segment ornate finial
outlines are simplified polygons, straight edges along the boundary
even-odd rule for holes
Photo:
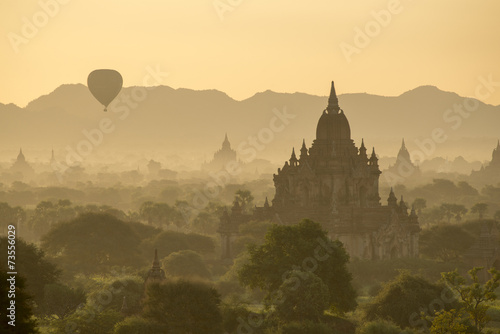
[[[405,145],[405,141],[403,137],[402,141],[402,145],[401,149],[406,149]]]
[[[332,81],[331,85],[331,89],[330,96],[328,100],[328,105],[326,109],[329,113],[332,112],[338,113],[340,110],[338,100],[335,89],[334,82]]]

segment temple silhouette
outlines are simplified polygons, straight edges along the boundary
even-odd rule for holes
[[[396,173],[401,174],[406,177],[412,177],[419,176],[421,173],[419,168],[416,164],[412,162],[410,154],[406,146],[404,138],[403,137],[401,146],[398,152],[396,160],[394,164],[390,166],[387,170]]]
[[[213,159],[209,162],[202,165],[202,170],[211,171],[215,171],[213,172],[219,171],[225,168],[227,163],[234,161],[237,161],[237,156],[236,151],[231,148],[231,145],[228,139],[227,132],[225,138],[220,149],[214,153]]]
[[[327,107],[322,113],[317,124],[316,137],[309,150],[303,140],[298,158],[293,147],[290,158],[274,175],[275,195],[271,206],[267,199],[263,207],[256,207],[252,214],[243,213],[239,204],[236,200],[230,212],[224,212],[221,218],[219,230],[221,236],[222,258],[232,258],[232,243],[238,235],[239,225],[249,221],[267,219],[279,224],[295,224],[306,218],[320,223],[332,239],[337,239],[342,242],[351,257],[366,259],[380,259],[404,257],[418,257],[418,241],[420,229],[417,216],[413,208],[410,213],[402,197],[399,203],[391,188],[386,205],[381,205],[378,187],[380,171],[374,147],[369,157],[363,140],[358,150],[351,136],[350,126],[344,111],[340,108],[333,81]]]
[[[489,164],[482,166],[480,170],[476,171],[472,171],[470,177],[473,182],[475,181],[482,180],[489,184],[494,184],[500,181],[500,140],[497,141],[497,146],[493,149],[492,154],[492,158]]]
[[[32,178],[35,174],[35,172],[33,168],[26,160],[21,148],[15,162],[13,164],[9,170],[15,173],[20,173],[23,177],[24,178]]]

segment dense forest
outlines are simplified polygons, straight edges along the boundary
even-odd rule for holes
[[[19,280],[18,307],[24,318],[17,321],[29,332],[52,333],[390,333],[428,331],[441,334],[447,328],[457,328],[456,333],[483,332],[500,326],[500,306],[495,294],[500,277],[494,268],[489,277],[482,274],[486,269],[468,272],[472,267],[466,260],[467,252],[480,240],[484,230],[493,231],[500,220],[500,187],[488,185],[478,190],[466,182],[436,178],[430,183],[410,188],[400,185],[394,187],[418,213],[421,230],[419,241],[420,257],[378,260],[350,259],[341,242],[330,239],[321,225],[309,220],[290,226],[277,225],[273,222],[254,220],[239,226],[239,233],[233,248],[236,257],[232,260],[220,260],[221,246],[218,231],[221,214],[237,201],[245,212],[252,212],[257,204],[273,193],[272,185],[266,179],[224,186],[217,196],[200,205],[194,199],[204,183],[200,181],[154,180],[142,186],[97,186],[91,183],[70,187],[37,187],[17,181],[0,189],[0,228],[6,236],[9,224],[16,225]],[[158,282],[145,283],[156,251],[166,279]],[[9,240],[2,236],[1,244],[5,249]],[[7,266],[3,257],[0,265]]]

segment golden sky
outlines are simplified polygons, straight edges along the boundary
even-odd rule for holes
[[[321,0],[307,1],[273,0],[48,0],[33,1],[2,0],[0,4],[1,35],[0,50],[0,102],[23,105],[65,83],[86,83],[87,76],[93,69],[110,68],[118,70],[124,78],[124,86],[141,85],[150,68],[158,68],[170,74],[161,83],[175,88],[218,89],[239,100],[268,89],[280,92],[301,92],[327,96],[330,80],[335,80],[338,93],[365,92],[383,95],[397,95],[421,85],[431,85],[466,96],[474,97],[479,78],[492,77],[491,93],[483,102],[500,105],[500,1],[426,0],[355,1]]]

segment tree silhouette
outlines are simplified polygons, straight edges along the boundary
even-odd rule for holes
[[[273,299],[283,282],[284,275],[291,270],[305,266],[315,268],[314,272],[327,286],[329,290],[328,302],[331,309],[336,312],[340,313],[354,309],[356,305],[355,292],[351,284],[352,277],[346,267],[349,257],[340,241],[328,239],[327,232],[323,230],[319,224],[309,220],[304,220],[298,224],[290,226],[274,225],[267,232],[264,244],[260,246],[251,245],[248,249],[250,260],[239,270],[238,275],[241,283],[252,288],[259,287],[268,293],[266,298],[268,301]]]
[[[0,270],[0,306],[1,304],[0,313],[1,320],[0,323],[0,332],[7,334],[15,334],[19,333],[34,334],[39,333],[36,327],[36,321],[32,318],[31,297],[26,291],[24,278],[20,275],[16,275],[15,280],[15,326],[8,325],[10,311],[7,309],[10,305],[10,301],[13,300],[8,297],[8,292],[10,288],[10,283],[6,280],[10,278],[6,271]]]
[[[289,273],[287,278],[283,282],[278,291],[278,294],[283,297],[276,306],[276,312],[279,318],[286,322],[297,320],[309,320],[318,321],[328,307],[329,303],[329,290],[325,283],[317,276],[313,273],[306,271],[294,270]]]
[[[479,219],[483,219],[483,218],[486,213],[488,209],[488,204],[486,203],[480,202],[482,203],[478,203],[474,204],[470,211],[472,214],[477,213],[479,217]]]
[[[449,224],[451,220],[451,218],[455,218],[457,222],[461,221],[463,215],[467,213],[468,210],[466,209],[464,205],[455,204],[443,203],[440,207],[444,214],[447,219],[447,220]]]
[[[236,192],[235,198],[238,202],[241,207],[243,212],[250,213],[253,208],[253,202],[254,198],[250,191],[248,190],[241,190],[241,189]]]
[[[437,259],[443,261],[450,261],[459,259],[472,245],[474,241],[474,237],[463,229],[462,227],[454,225],[437,225],[422,231],[419,238],[421,254],[433,259]]]
[[[86,273],[96,273],[108,270],[113,266],[132,266],[141,264],[138,248],[140,239],[129,224],[109,214],[88,213],[83,214],[68,222],[60,223],[50,230],[42,239],[42,248],[50,255],[58,260],[68,270]]]
[[[16,243],[16,268],[18,272],[22,274],[25,280],[25,288],[28,294],[31,295],[34,301],[37,305],[41,305],[44,301],[44,290],[46,285],[58,281],[60,272],[56,266],[47,259],[44,252],[38,248],[35,244],[29,243],[20,238],[17,238]],[[0,249],[2,254],[7,254],[7,247],[8,243],[7,237],[0,237]],[[7,268],[7,256],[0,256],[0,268]],[[38,309],[33,310],[38,313]]]
[[[441,298],[445,286],[431,283],[421,277],[413,276],[406,272],[402,272],[399,276],[392,281],[387,283],[382,290],[371,303],[366,306],[364,313],[364,321],[372,321],[380,319],[392,321],[402,328],[421,325],[420,312],[421,309],[427,309],[432,302]],[[444,305],[447,309],[451,309],[456,305],[453,303]]]
[[[169,276],[186,277],[197,277],[210,279],[211,275],[201,255],[198,253],[191,250],[183,250],[181,251],[172,253],[163,260],[163,267],[165,271]]]
[[[412,206],[415,210],[417,210],[418,215],[421,215],[422,210],[426,208],[427,206],[427,201],[423,198],[417,198],[413,201]]]
[[[179,280],[181,281],[168,281],[164,283],[151,283],[147,285],[146,292],[146,297],[144,301],[143,317],[154,321],[167,327],[169,333],[195,333],[220,334],[223,332],[222,325],[222,316],[219,308],[220,302],[220,296],[216,290],[204,284]]]

